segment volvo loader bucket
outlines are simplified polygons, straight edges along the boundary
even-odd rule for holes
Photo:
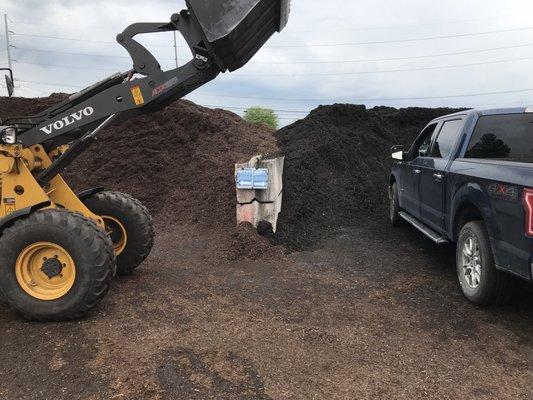
[[[187,0],[188,6],[197,20],[213,53],[221,69],[225,70],[234,71],[244,66],[275,32],[281,31],[287,23],[290,10],[290,0],[220,0],[216,1],[194,0]]]

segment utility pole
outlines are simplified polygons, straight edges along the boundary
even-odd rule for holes
[[[8,63],[9,68],[11,73],[9,79],[6,74],[6,84],[9,96],[12,96],[14,92],[14,76],[13,71],[11,54],[10,35],[11,31],[9,30],[8,23],[8,17],[6,12],[4,15],[5,28],[6,44],[6,51]]]
[[[179,67],[178,62],[178,53],[177,42],[177,38],[176,31],[173,31],[174,46],[175,54],[175,60],[176,68],[178,68]]]
[[[12,70],[11,48],[10,43],[10,33],[8,25],[8,17],[6,12],[4,15],[5,26],[6,46],[7,55],[8,63],[8,67]]]

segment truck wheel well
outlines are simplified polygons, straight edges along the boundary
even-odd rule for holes
[[[468,223],[474,221],[483,221],[483,216],[478,208],[471,203],[467,202],[460,205],[455,214],[453,226],[453,235],[454,241],[457,241],[458,236],[463,226]]]

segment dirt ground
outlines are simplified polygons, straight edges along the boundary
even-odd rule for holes
[[[129,192],[147,203],[156,218],[158,233],[153,253],[133,277],[116,279],[112,289],[102,303],[84,320],[67,323],[39,324],[26,322],[0,304],[0,400],[79,399],[89,400],[108,399],[306,399],[533,399],[533,286],[518,285],[512,305],[503,308],[479,309],[465,302],[455,284],[453,248],[438,248],[411,228],[391,230],[383,217],[387,194],[369,196],[378,187],[386,187],[390,144],[409,142],[431,118],[451,110],[366,108],[352,105],[321,106],[307,118],[277,133],[246,123],[230,112],[201,108],[189,102],[179,102],[151,117],[144,117],[109,130],[97,146],[66,173],[75,187],[103,186]],[[248,228],[233,229],[235,196],[232,165],[255,154],[276,152],[279,148],[286,156],[284,205],[278,242],[300,251],[287,254]],[[35,111],[59,100],[60,95],[47,99],[0,99],[0,115]]]
[[[312,250],[253,261],[222,261],[216,254],[225,241],[217,230],[202,230],[196,225],[179,225],[173,232],[160,231],[152,255],[133,277],[117,279],[109,295],[86,319],[77,322],[46,324],[27,323],[0,305],[0,399],[9,399],[406,399],[529,399],[533,398],[533,290],[528,285],[517,289],[513,304],[503,308],[479,309],[465,302],[455,284],[452,248],[438,248],[410,228],[391,230],[379,216],[376,221],[358,220]]]

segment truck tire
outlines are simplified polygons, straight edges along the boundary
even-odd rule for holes
[[[489,305],[504,304],[509,300],[511,292],[510,288],[511,282],[511,276],[496,269],[495,263],[489,236],[483,221],[473,221],[464,225],[459,235],[456,250],[456,258],[457,272],[459,284],[464,295],[469,301],[477,305]]]
[[[129,195],[112,191],[103,191],[82,200],[90,211],[100,216],[103,220],[114,247],[117,258],[117,275],[129,275],[148,257],[153,246],[155,233],[152,218],[147,209],[136,199]]]
[[[116,267],[114,251],[109,237],[92,221],[79,214],[61,209],[51,209],[36,212],[23,219],[17,221],[10,227],[5,229],[0,239],[0,297],[14,310],[28,319],[42,321],[59,321],[79,318],[96,305],[106,294]]]
[[[399,205],[399,201],[397,184],[398,183],[394,182],[391,187],[389,195],[390,204],[389,217],[390,222],[393,227],[398,227],[403,225],[404,219],[398,214],[401,210]]]

